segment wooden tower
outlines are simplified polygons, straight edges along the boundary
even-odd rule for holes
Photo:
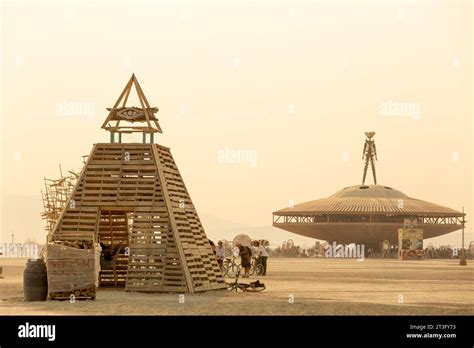
[[[108,116],[102,127],[111,132],[111,143],[100,143],[94,145],[82,170],[73,191],[60,215],[52,233],[52,240],[92,240],[99,242],[115,251],[115,257],[109,268],[101,270],[100,279],[102,285],[123,286],[129,291],[172,292],[194,292],[226,288],[226,284],[197,213],[169,148],[153,143],[153,134],[162,131],[154,114],[159,110],[150,106],[136,78],[133,74],[116,103],[109,111]],[[143,132],[143,143],[122,143],[121,134],[134,132]],[[127,107],[127,99],[134,84],[141,107]],[[114,138],[118,133],[118,143]]]

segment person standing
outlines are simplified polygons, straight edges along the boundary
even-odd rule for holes
[[[244,275],[241,277],[245,278],[248,278],[251,265],[251,254],[252,256],[251,250],[248,246],[244,246],[239,243],[237,246],[239,249],[239,254],[241,258],[241,266],[244,270]]]
[[[261,241],[259,244],[257,251],[259,262],[263,267],[263,271],[262,276],[264,276],[266,275],[267,267],[267,260],[269,255],[268,252]]]
[[[223,264],[223,262],[225,258],[225,248],[222,241],[218,241],[218,244],[216,248],[216,253],[217,261],[221,270],[222,270]]]

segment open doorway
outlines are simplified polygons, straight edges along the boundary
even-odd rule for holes
[[[131,223],[131,215],[130,211],[123,210],[101,209],[98,230],[98,241],[101,245],[103,250],[101,258],[101,270],[99,276],[99,286],[104,287],[125,287],[128,265],[128,258],[129,234]]]

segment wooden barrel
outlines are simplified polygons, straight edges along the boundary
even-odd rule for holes
[[[47,272],[45,263],[42,259],[34,260],[29,259],[26,266],[24,273],[23,279],[24,295],[26,301],[46,301],[48,293]]]

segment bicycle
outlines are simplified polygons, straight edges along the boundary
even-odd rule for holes
[[[232,259],[225,259],[223,263],[222,270],[224,276],[231,277],[231,278],[236,276],[236,275],[240,274],[241,266],[235,262],[235,258],[230,258]]]
[[[264,269],[263,265],[259,262],[258,263],[258,258],[252,258],[251,265],[249,273],[251,275],[257,274],[255,275],[261,275],[264,273]]]
[[[254,282],[249,283],[239,283],[239,278],[241,270],[240,266],[237,271],[235,281],[230,283],[226,283],[228,284],[228,290],[233,291],[235,290],[237,293],[239,289],[240,290],[244,292],[259,292],[265,290],[266,288],[265,284],[262,283],[258,280]]]

